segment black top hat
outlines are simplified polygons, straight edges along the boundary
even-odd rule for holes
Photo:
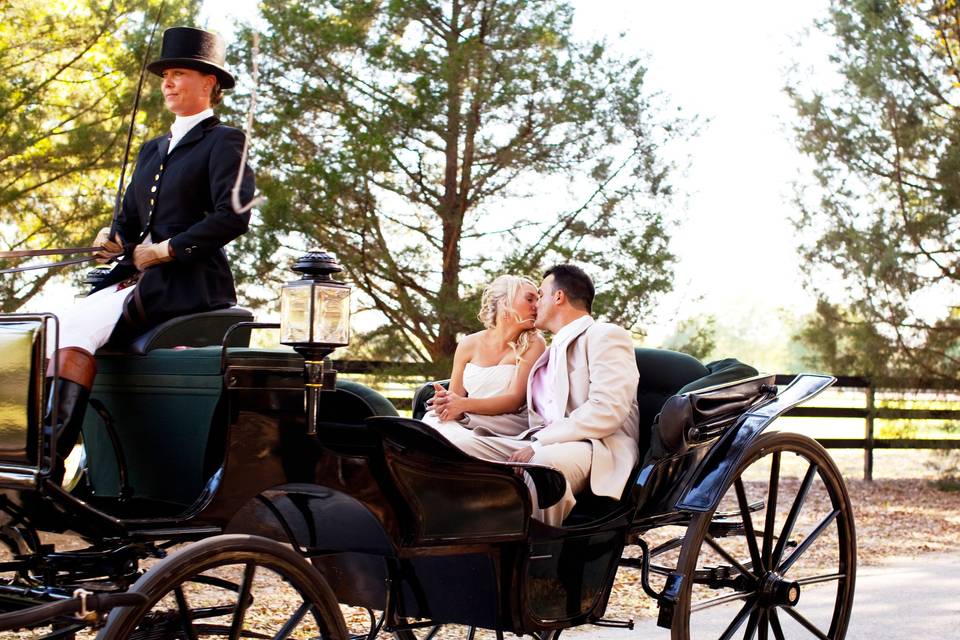
[[[148,64],[146,69],[159,76],[165,69],[179,67],[192,69],[217,76],[223,89],[232,89],[235,85],[235,78],[224,68],[225,60],[225,43],[222,37],[212,32],[190,27],[172,27],[164,31],[160,58]]]

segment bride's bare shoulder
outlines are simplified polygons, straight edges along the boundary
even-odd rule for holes
[[[470,353],[474,352],[483,339],[483,338],[487,330],[483,330],[464,336],[460,341],[457,349],[466,353]]]

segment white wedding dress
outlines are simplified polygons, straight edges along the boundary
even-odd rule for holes
[[[434,428],[455,445],[463,438],[472,434],[488,436],[495,435],[515,436],[529,428],[527,412],[525,406],[517,412],[493,415],[485,415],[468,413],[458,421],[442,421],[432,409],[421,420]],[[463,383],[468,396],[476,398],[489,397],[506,393],[510,386],[517,371],[516,364],[501,364],[483,367],[468,362],[464,368]]]

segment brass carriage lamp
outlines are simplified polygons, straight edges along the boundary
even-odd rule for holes
[[[302,275],[301,279],[287,283],[281,290],[281,343],[290,346],[304,357],[305,396],[307,427],[307,434],[315,434],[321,391],[332,391],[335,387],[336,371],[325,367],[324,358],[336,349],[349,344],[350,316],[350,286],[334,280],[331,275],[343,271],[333,254],[322,251],[310,251],[298,259],[291,269]]]

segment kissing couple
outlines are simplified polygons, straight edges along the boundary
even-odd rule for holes
[[[533,517],[551,526],[560,526],[576,503],[576,495],[589,489],[595,495],[619,499],[638,458],[638,408],[636,395],[639,376],[630,333],[619,326],[594,320],[591,314],[595,291],[591,278],[577,265],[561,264],[546,270],[539,286],[529,278],[502,274],[484,289],[478,316],[485,328],[462,339],[455,353],[449,389],[438,388],[423,421],[464,452],[480,459],[541,464],[560,470],[566,480],[566,493],[558,503],[544,510],[534,506]],[[537,506],[535,486],[528,476],[526,482]],[[541,331],[553,335],[549,348]]]

